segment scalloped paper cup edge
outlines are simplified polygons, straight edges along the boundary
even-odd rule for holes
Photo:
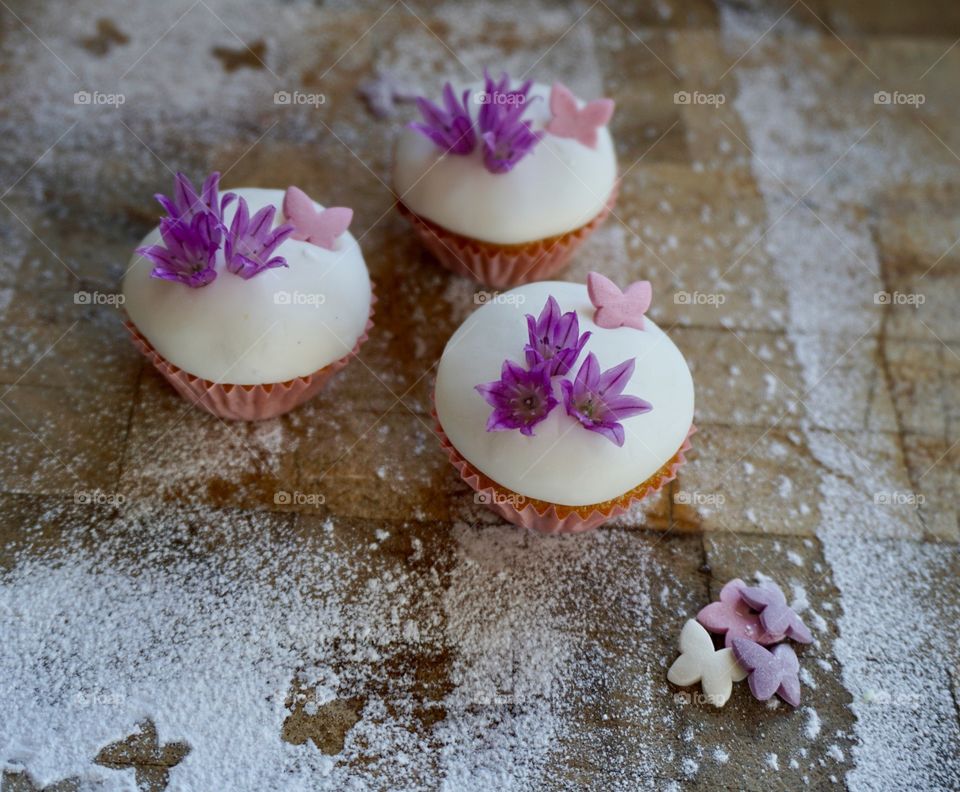
[[[475,492],[481,495],[484,505],[512,524],[546,534],[577,533],[592,530],[613,518],[621,515],[647,497],[658,492],[668,483],[676,478],[678,470],[687,460],[685,455],[692,448],[691,437],[698,429],[692,424],[680,447],[670,460],[648,479],[649,486],[639,485],[629,492],[635,492],[626,502],[618,502],[606,509],[595,509],[584,518],[575,510],[561,518],[555,506],[551,505],[543,512],[539,512],[531,502],[519,509],[514,506],[515,494],[503,488],[482,484],[483,479],[491,480],[479,472],[457,452],[446,435],[434,409],[433,414],[437,433],[443,449],[463,480]]]
[[[184,399],[221,418],[229,420],[256,421],[276,417],[292,410],[315,396],[333,375],[343,369],[367,339],[374,324],[372,319],[377,298],[371,282],[371,296],[370,311],[365,328],[348,354],[311,374],[283,382],[249,386],[217,383],[192,375],[173,364],[159,354],[128,317],[123,321],[136,346]]]
[[[479,241],[447,230],[419,216],[398,200],[398,210],[410,223],[423,244],[443,266],[455,273],[494,288],[508,288],[547,279],[563,269],[580,246],[603,222],[612,210],[618,195],[619,183],[615,183],[609,198],[599,214],[583,226],[563,234],[546,239],[518,245],[499,245]]]

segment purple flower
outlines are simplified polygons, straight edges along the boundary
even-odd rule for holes
[[[550,377],[546,365],[540,364],[528,370],[511,361],[507,360],[503,362],[500,380],[475,386],[477,391],[494,409],[487,422],[486,431],[502,431],[519,429],[523,435],[533,436],[533,427],[545,419],[558,403],[553,393]]]
[[[425,136],[441,149],[452,154],[461,155],[468,155],[476,148],[476,137],[468,106],[469,90],[463,92],[462,97],[458,100],[449,81],[443,88],[444,110],[423,97],[417,97],[416,103],[425,123],[415,122],[409,124],[409,128],[419,132]]]
[[[272,229],[276,208],[271,205],[264,207],[251,218],[245,199],[240,199],[226,238],[224,247],[226,267],[229,271],[244,278],[249,279],[268,269],[288,266],[285,259],[280,256],[270,257],[275,249],[294,232],[294,226],[287,224]]]
[[[620,420],[648,412],[652,409],[652,405],[640,398],[621,393],[632,376],[635,366],[635,359],[630,359],[602,373],[595,355],[590,352],[572,383],[568,380],[561,381],[564,403],[567,413],[578,420],[586,429],[602,434],[618,446],[623,446],[625,435]]]
[[[214,268],[215,256],[220,244],[221,231],[219,223],[211,212],[201,212],[193,216],[193,220],[162,218],[159,228],[163,244],[140,247],[135,251],[155,264],[150,277],[183,283],[192,288],[202,287],[213,281],[218,276]]]
[[[220,203],[218,189],[220,174],[216,172],[211,173],[204,182],[199,196],[190,180],[183,173],[177,172],[175,179],[175,187],[172,199],[160,194],[154,196],[172,220],[182,220],[190,223],[197,214],[210,212],[218,222],[222,220],[222,211],[235,196],[230,192],[224,197],[222,206]]]
[[[532,132],[531,121],[522,119],[532,82],[528,81],[516,89],[509,89],[509,77],[504,73],[496,83],[485,70],[485,90],[482,96],[483,101],[478,116],[478,125],[483,146],[485,167],[492,173],[507,173],[525,156],[530,153],[543,136],[543,132]]]
[[[220,174],[215,171],[206,178],[199,195],[188,178],[182,172],[176,175],[173,199],[158,193],[155,197],[169,216],[161,219],[159,230],[164,244],[145,246],[137,249],[137,253],[155,263],[150,277],[180,282],[193,288],[207,285],[217,277],[214,265],[215,255],[221,244],[224,229],[222,219],[224,210],[236,196],[231,192],[219,198],[218,186]]]
[[[561,316],[559,304],[551,294],[537,320],[531,314],[526,315],[529,338],[529,342],[524,349],[528,366],[532,367],[544,361],[550,376],[567,374],[574,365],[591,334],[587,331],[581,336],[579,332],[579,321],[575,310]]]
[[[488,70],[484,69],[484,78],[485,84],[484,91],[479,101],[481,105],[478,115],[478,122],[482,131],[494,127],[499,118],[508,113],[517,117],[521,116],[533,81],[529,80],[516,89],[509,89],[509,76],[503,72],[497,82],[490,77]]]

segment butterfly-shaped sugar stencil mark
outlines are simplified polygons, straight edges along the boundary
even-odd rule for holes
[[[292,239],[307,242],[329,250],[334,250],[336,241],[348,228],[352,220],[354,210],[344,207],[331,207],[318,211],[310,197],[299,188],[291,186],[286,191],[282,206],[283,214],[287,222],[295,227]]]
[[[652,287],[649,281],[640,281],[630,284],[623,291],[606,276],[596,272],[589,272],[587,279],[588,296],[595,307],[594,321],[600,328],[615,329],[624,326],[640,330],[644,329],[644,315],[649,308],[652,300]]]
[[[748,685],[754,697],[761,701],[766,701],[776,694],[794,708],[800,704],[799,660],[790,644],[778,644],[771,651],[748,639],[738,638],[733,640],[733,652],[741,666],[749,671]]]
[[[784,633],[770,633],[763,629],[759,616],[740,595],[740,589],[747,587],[743,580],[736,578],[724,585],[720,593],[719,602],[714,602],[701,609],[696,618],[709,632],[725,635],[725,647],[732,648],[734,639],[745,638],[764,645],[777,643],[785,638]]]
[[[760,612],[759,619],[764,630],[770,633],[784,635],[800,643],[808,644],[813,642],[813,636],[808,628],[787,602],[782,590],[775,584],[765,580],[761,586],[753,587],[742,586],[739,590],[740,595],[751,608]]]
[[[670,667],[667,676],[669,682],[679,686],[688,686],[700,682],[707,701],[717,707],[722,707],[731,696],[733,681],[739,682],[746,678],[748,672],[738,664],[732,650],[728,648],[715,650],[712,638],[705,628],[694,619],[690,619],[685,624],[681,632],[680,641],[681,654]]]
[[[614,109],[614,100],[607,98],[592,100],[581,109],[572,91],[559,82],[552,86],[549,103],[553,117],[546,127],[548,133],[557,137],[574,139],[588,148],[595,149],[598,141],[598,129],[606,125],[611,119]]]
[[[398,112],[397,104],[403,102],[413,102],[422,92],[418,87],[408,85],[394,72],[377,70],[374,76],[361,82],[357,90],[359,95],[363,98],[372,114],[377,118],[383,119],[395,117]]]

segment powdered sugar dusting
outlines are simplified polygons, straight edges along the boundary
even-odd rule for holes
[[[171,772],[172,788],[264,789],[282,775],[289,789],[343,789],[364,782],[366,772],[396,791],[428,787],[539,789],[561,756],[594,686],[613,679],[630,702],[615,716],[648,723],[658,677],[636,672],[636,663],[650,651],[643,636],[651,618],[647,580],[669,585],[670,574],[651,565],[649,542],[636,533],[615,531],[557,539],[534,537],[506,526],[481,530],[462,524],[455,527],[452,547],[417,529],[346,526],[327,520],[209,511],[132,513],[100,518],[84,509],[52,507],[30,527],[14,567],[0,578],[0,611],[8,627],[0,651],[5,719],[0,728],[1,768],[28,771],[38,785],[73,777],[107,790],[126,788],[123,775],[91,763],[101,746],[125,737],[145,717],[156,723],[161,742],[186,741],[191,751]],[[358,716],[336,756],[280,739],[287,720],[297,708],[313,717],[332,701],[354,708]],[[674,757],[666,749],[630,766],[612,788],[635,789],[646,777],[668,773]],[[588,634],[600,619],[625,626],[602,664]],[[56,526],[63,532],[55,553],[34,553],[33,541]],[[414,676],[411,656],[422,666],[435,653],[439,677]],[[608,596],[595,603],[577,600],[584,586],[605,590]],[[640,757],[639,745],[627,744],[621,750]]]
[[[903,489],[895,438],[891,434],[858,432],[854,437],[814,428],[819,423],[848,424],[851,417],[819,414],[818,403],[854,402],[856,382],[829,383],[830,393],[816,391],[827,368],[847,348],[876,333],[882,316],[869,297],[882,288],[877,253],[868,225],[859,219],[859,204],[868,205],[876,191],[912,181],[938,182],[949,170],[936,168],[941,152],[889,143],[889,127],[848,109],[856,103],[841,92],[859,84],[860,66],[851,61],[849,76],[841,80],[816,60],[826,40],[811,34],[764,40],[757,49],[776,65],[752,65],[749,58],[737,67],[737,109],[749,132],[754,168],[772,225],[764,243],[789,296],[788,335],[799,359],[811,405],[803,425],[806,441],[820,468],[820,541],[843,598],[835,649],[857,718],[854,768],[845,779],[852,790],[902,788],[954,788],[960,784],[956,747],[960,739],[954,705],[949,694],[948,661],[937,648],[953,642],[943,630],[958,619],[956,605],[936,595],[936,580],[950,579],[957,558],[955,549],[915,543],[923,534],[915,509],[879,503],[876,494]],[[722,20],[731,51],[742,52],[744,42],[754,42],[773,20],[725,5]],[[806,736],[814,740],[822,731],[818,714],[807,707]],[[875,456],[893,459],[889,467],[865,461],[856,451],[866,443]],[[824,173],[822,183],[806,198],[816,206],[791,208],[798,197],[815,186]],[[837,746],[827,752],[838,763],[844,756]],[[828,228],[816,215],[830,217]]]

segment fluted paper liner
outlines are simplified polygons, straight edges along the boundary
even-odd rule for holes
[[[436,430],[444,450],[464,481],[480,496],[478,500],[512,524],[548,534],[582,532],[594,529],[611,519],[627,512],[631,507],[650,495],[660,491],[666,484],[676,478],[678,469],[686,462],[686,453],[692,448],[691,437],[697,431],[695,425],[691,426],[681,446],[671,459],[652,476],[623,495],[605,502],[583,506],[564,506],[528,498],[501,486],[475,468],[456,451],[445,434],[434,409]]]
[[[576,250],[603,222],[614,206],[618,191],[616,184],[602,211],[585,225],[561,235],[518,245],[502,245],[479,241],[450,231],[414,213],[401,202],[397,203],[399,211],[412,225],[424,246],[449,270],[494,288],[506,288],[548,279],[565,267]]]
[[[283,382],[252,385],[222,384],[201,378],[184,371],[160,355],[129,319],[125,320],[125,325],[132,336],[134,343],[184,399],[223,419],[253,421],[269,419],[290,411],[316,395],[332,376],[345,367],[367,339],[373,325],[374,305],[378,299],[371,290],[370,313],[365,327],[350,353],[313,373]]]

